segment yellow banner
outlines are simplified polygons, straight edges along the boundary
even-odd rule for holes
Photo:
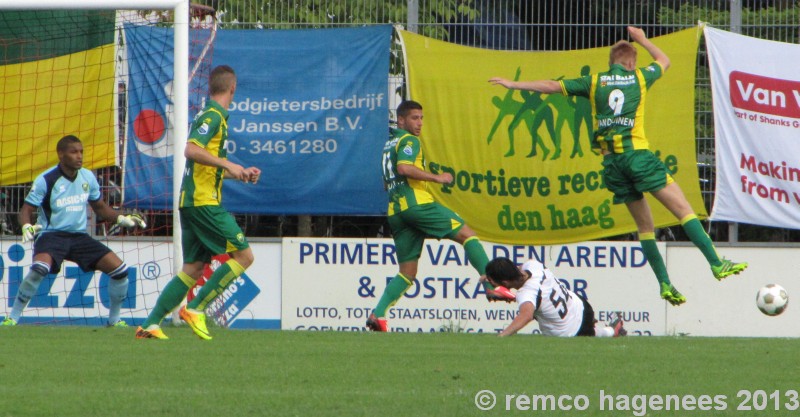
[[[601,180],[601,157],[591,151],[587,127],[593,123],[588,101],[577,101],[559,94],[545,95],[509,90],[486,82],[493,76],[524,80],[571,78],[608,69],[609,47],[561,52],[516,52],[488,50],[455,45],[402,31],[411,98],[421,103],[424,109],[425,122],[421,136],[429,170],[453,172],[455,184],[451,186],[428,185],[436,199],[459,213],[481,238],[489,241],[516,244],[554,244],[590,240],[637,231],[625,205],[613,205],[613,194],[606,189]],[[671,67],[653,87],[646,101],[646,132],[651,148],[670,168],[699,217],[707,217],[699,188],[695,154],[694,105],[695,66],[700,30],[693,28],[651,39],[671,58]],[[656,201],[648,196],[657,228],[674,225],[680,222]],[[649,54],[639,46],[639,67],[652,62]]]
[[[116,160],[115,112],[114,93],[115,84],[114,63],[114,45],[110,44],[84,51],[54,58],[4,66],[0,66],[0,94],[3,106],[0,116],[0,185],[30,182],[41,172],[57,163],[56,143],[65,135],[74,135],[81,139],[84,149],[84,167],[91,169],[114,165]]]

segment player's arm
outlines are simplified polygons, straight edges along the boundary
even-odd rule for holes
[[[397,171],[399,174],[412,179],[432,182],[440,184],[451,184],[453,180],[452,174],[445,172],[438,174],[434,174],[421,169],[418,167],[410,163],[400,163],[397,167]]]
[[[106,220],[113,220],[118,218],[122,214],[114,209],[101,199],[95,201],[88,201],[93,210],[101,219]]]
[[[562,91],[559,81],[549,80],[523,81],[513,81],[498,77],[493,77],[488,81],[493,85],[500,85],[509,89],[524,90],[548,94],[561,93]]]
[[[236,179],[242,181],[247,181],[251,174],[243,167],[228,160],[213,155],[197,144],[189,141],[185,147],[184,156],[188,159],[200,164],[223,169],[225,178]]]
[[[33,214],[36,209],[36,207],[26,202],[24,202],[18,214],[18,218],[19,224],[24,225],[31,224],[32,218],[33,218]]]
[[[108,220],[116,220],[117,227],[121,226],[130,228],[139,226],[138,227],[142,228],[146,227],[146,223],[141,215],[137,213],[126,215],[108,205],[105,201],[99,199],[95,201],[88,201],[94,211],[101,219]]]
[[[533,320],[534,314],[534,307],[532,302],[526,301],[520,305],[518,314],[516,316],[508,327],[499,333],[500,337],[510,336],[515,334]]]
[[[651,42],[646,36],[643,30],[629,25],[627,29],[632,40],[645,48],[655,61],[659,63],[665,72],[670,67],[670,59],[663,51]]]

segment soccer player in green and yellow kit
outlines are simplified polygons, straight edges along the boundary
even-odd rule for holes
[[[180,310],[179,315],[201,339],[211,340],[206,324],[204,311],[207,305],[252,264],[254,257],[246,238],[233,217],[221,205],[223,178],[232,178],[248,183],[257,183],[261,172],[257,167],[245,168],[228,160],[225,145],[228,136],[227,109],[232,101],[236,88],[236,75],[231,67],[223,65],[212,69],[209,83],[210,97],[204,109],[198,114],[193,122],[185,152],[187,159],[183,177],[179,204],[182,236],[183,266],[181,271],[166,286],[159,297],[156,305],[144,323],[137,329],[136,339],[168,339],[160,328],[160,323],[167,314],[177,307],[202,274],[204,266],[215,255],[229,252],[231,259],[217,268],[192,301]]]
[[[608,71],[569,80],[545,80],[517,82],[494,77],[488,81],[512,89],[588,97],[591,102],[595,119],[595,126],[592,147],[603,154],[603,179],[608,189],[614,193],[614,204],[625,204],[635,221],[643,251],[660,284],[661,297],[673,305],[683,304],[687,300],[671,283],[663,260],[656,246],[653,217],[643,193],[648,191],[677,218],[692,242],[700,249],[709,263],[714,277],[719,280],[742,271],[747,267],[747,263],[736,263],[719,257],[713,244],[680,188],[661,161],[650,151],[644,130],[644,104],[648,90],[670,66],[669,57],[649,40],[640,28],[627,27],[630,37],[650,54],[654,61],[645,67],[636,68],[637,49],[628,41],[620,41],[611,47]]]
[[[483,278],[488,258],[475,232],[452,210],[434,201],[433,197],[427,190],[427,183],[449,184],[454,180],[450,173],[434,174],[425,170],[425,162],[420,135],[423,123],[423,110],[419,103],[409,100],[399,104],[397,111],[397,129],[393,129],[391,139],[385,143],[382,163],[384,184],[389,195],[388,222],[391,228],[396,249],[399,272],[389,283],[366,325],[370,330],[384,332],[388,331],[386,316],[388,309],[396,303],[410,287],[416,278],[418,263],[426,237],[451,239],[463,245],[469,262]],[[514,301],[515,295],[503,287],[493,287],[489,282],[484,280],[487,298],[491,301]]]

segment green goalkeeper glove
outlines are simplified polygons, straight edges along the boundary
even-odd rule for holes
[[[23,244],[33,240],[37,233],[41,230],[42,226],[37,224],[38,225],[32,225],[27,223],[22,226],[22,230]]]
[[[144,228],[146,227],[146,223],[140,214],[135,213],[128,215],[119,215],[117,219],[117,225],[122,227],[131,228],[135,227]]]

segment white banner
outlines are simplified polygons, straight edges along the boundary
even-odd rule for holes
[[[287,238],[282,241],[282,330],[318,330],[365,331],[365,321],[381,296],[387,284],[398,272],[393,241],[389,239]],[[504,256],[519,264],[534,257],[543,262],[573,291],[586,297],[595,310],[595,317],[601,321],[608,321],[610,312],[622,311],[630,334],[665,335],[666,305],[659,297],[658,284],[645,260],[638,242],[588,242],[570,245],[540,246],[515,246],[483,243],[489,258]],[[491,303],[486,300],[475,269],[468,263],[462,246],[447,240],[426,240],[416,282],[387,314],[390,330],[394,332],[427,332],[450,331],[496,333],[511,323],[518,310],[517,304]],[[534,321],[522,333],[538,333],[538,326]],[[659,243],[659,248],[666,260],[664,243]]]
[[[716,186],[715,203],[711,215],[711,220],[723,220],[786,228],[800,228],[800,128],[800,74],[797,70],[800,54],[800,45],[762,40],[707,27],[705,33],[711,70],[716,144]]]
[[[20,324],[104,325],[107,318],[109,304],[107,289],[108,276],[99,272],[84,272],[73,263],[65,261],[58,276],[48,276],[40,285],[37,293],[23,313]],[[240,277],[232,283],[211,307],[214,316],[219,315],[231,328],[280,329],[281,297],[280,254],[281,246],[277,243],[251,243],[255,259],[253,265]],[[155,305],[159,294],[173,277],[172,266],[173,247],[171,242],[161,241],[100,240],[122,258],[130,268],[128,297],[121,307],[121,318],[131,325],[140,325]],[[28,272],[32,261],[31,244],[24,245],[3,240],[0,244],[0,297],[5,303],[0,309],[0,314],[7,317],[20,284]]]

